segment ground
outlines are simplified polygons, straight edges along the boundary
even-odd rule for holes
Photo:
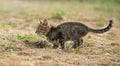
[[[39,0],[33,0],[35,1],[29,0],[2,0],[0,3],[0,66],[120,66],[120,41],[119,43],[120,35],[120,6],[120,1],[118,0],[85,0],[87,1],[82,0],[78,0],[74,1],[70,0],[57,0],[59,1],[51,0],[45,0],[47,1]],[[39,36],[35,34],[35,32],[36,28],[39,23],[38,19],[44,19],[46,17],[51,25],[56,26],[62,23],[70,21],[80,22],[90,27],[95,29],[104,28],[108,23],[109,19],[113,19],[113,26],[111,30],[105,33],[101,34],[90,33],[82,39],[84,39],[84,41],[83,46],[76,49],[73,49],[68,47],[65,49],[55,49],[51,48],[51,43],[47,42],[45,38],[45,36],[39,35]],[[43,47],[39,46],[42,44],[50,44],[50,45]],[[70,42],[69,42],[65,44],[70,44]]]

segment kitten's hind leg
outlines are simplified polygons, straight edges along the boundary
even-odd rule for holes
[[[83,45],[83,39],[81,37],[79,40],[79,46],[82,47]]]
[[[80,40],[73,40],[74,44],[72,47],[73,48],[77,48],[78,47],[80,42],[78,41]]]
[[[65,43],[64,39],[60,39],[59,41],[60,43],[61,49],[64,49],[64,45]]]
[[[74,41],[74,44],[72,48],[76,48],[82,46],[83,42],[83,39],[81,37],[78,41],[78,39],[72,41]]]
[[[80,41],[79,46],[83,44],[83,39],[81,37],[79,40],[79,43]]]

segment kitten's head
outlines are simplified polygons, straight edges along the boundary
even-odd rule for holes
[[[39,20],[40,22],[37,27],[36,30],[35,34],[36,33],[39,35],[46,35],[50,29],[50,25],[48,24],[48,20],[46,19],[42,20]]]

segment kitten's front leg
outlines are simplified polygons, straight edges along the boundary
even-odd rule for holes
[[[64,49],[64,41],[60,41],[61,50],[62,49]]]
[[[79,46],[82,46],[83,42],[83,39],[81,37],[79,40]]]
[[[64,46],[65,42],[64,37],[62,35],[59,39],[59,44],[60,42],[61,49],[64,49],[65,45]]]
[[[59,46],[60,45],[54,44],[53,45],[53,49],[57,49]]]
[[[53,45],[53,48],[56,49],[59,47],[59,43],[58,40],[54,40],[52,41]]]
[[[76,48],[82,46],[83,42],[83,39],[81,38],[78,40],[73,40],[74,42],[74,44],[72,48]]]

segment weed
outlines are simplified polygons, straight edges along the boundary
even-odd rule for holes
[[[28,40],[29,41],[33,41],[38,40],[44,38],[43,36],[31,35],[33,34],[27,35],[19,35],[19,34],[15,37],[17,37],[17,39],[24,41]]]
[[[83,53],[83,49],[79,47],[78,47],[73,51],[78,54],[82,54]]]
[[[62,10],[56,10],[52,15],[53,18],[62,19],[63,19],[64,13]]]
[[[95,43],[94,42],[92,39],[88,39],[85,43],[85,46],[88,47],[93,47]]]

